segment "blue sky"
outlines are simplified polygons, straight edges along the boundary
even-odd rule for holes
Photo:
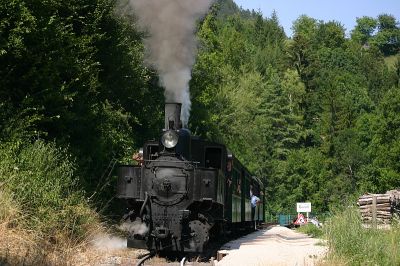
[[[326,21],[332,20],[336,20],[342,23],[347,30],[346,32],[349,33],[355,25],[357,17],[368,16],[376,18],[378,14],[386,13],[394,15],[399,22],[400,18],[400,0],[301,0],[233,0],[239,5],[246,9],[261,10],[264,16],[269,17],[274,9],[277,12],[280,23],[284,28],[287,35],[291,35],[291,28],[293,21],[297,19],[300,15],[304,14],[314,18]]]

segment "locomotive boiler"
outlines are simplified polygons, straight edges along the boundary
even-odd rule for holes
[[[142,152],[143,161],[138,165],[123,165],[118,168],[118,178],[117,197],[125,200],[127,206],[124,218],[131,228],[128,240],[128,247],[142,248],[153,250],[166,250],[190,252],[202,252],[210,237],[224,233],[224,230],[232,230],[264,221],[264,210],[262,204],[253,211],[253,218],[250,203],[250,194],[256,194],[263,200],[263,186],[260,180],[250,174],[247,170],[222,144],[206,141],[191,135],[190,131],[181,127],[180,115],[181,111],[181,104],[168,102],[165,106],[165,125],[160,140],[145,142]]]

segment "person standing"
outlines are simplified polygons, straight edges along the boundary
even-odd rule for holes
[[[252,193],[251,198],[251,209],[252,221],[254,221],[254,229],[256,229],[257,220],[256,222],[255,218],[255,215],[256,207],[259,203],[260,202],[260,198],[259,198]]]

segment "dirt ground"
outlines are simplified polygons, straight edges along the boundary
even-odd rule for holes
[[[327,249],[322,240],[310,238],[306,235],[299,233],[284,227],[277,226],[273,226],[266,229],[260,230],[234,241],[229,242],[222,247],[222,252],[227,254],[223,259],[214,264],[218,266],[264,266],[271,265],[278,266],[289,266],[314,265],[325,256]]]

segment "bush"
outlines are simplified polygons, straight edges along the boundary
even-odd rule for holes
[[[358,209],[354,207],[350,207],[343,211],[337,212],[328,222],[326,228],[326,234],[328,241],[330,252],[329,259],[333,261],[346,261],[348,265],[400,265],[400,227],[393,223],[391,229],[387,230],[368,228],[363,227]]]
[[[298,228],[297,231],[301,232],[310,236],[313,237],[317,238],[321,238],[324,234],[323,230],[314,225],[309,223],[310,224],[303,225]]]
[[[40,140],[31,144],[22,142],[18,144],[4,143],[0,145],[0,152],[2,156],[0,160],[0,192],[8,197],[1,197],[3,201],[7,201],[9,207],[0,208],[0,218],[4,218],[12,209],[11,205],[21,207],[23,219],[18,219],[18,225],[30,230],[34,230],[45,238],[53,238],[61,234],[70,238],[82,238],[92,225],[96,224],[97,216],[91,209],[76,184],[74,173],[75,167],[73,161],[66,151],[59,148],[53,143],[46,143]],[[12,202],[9,195],[12,195]]]
[[[3,223],[11,221],[15,219],[19,216],[20,216],[20,206],[16,203],[12,197],[11,193],[4,188],[4,184],[0,184],[0,223]]]

